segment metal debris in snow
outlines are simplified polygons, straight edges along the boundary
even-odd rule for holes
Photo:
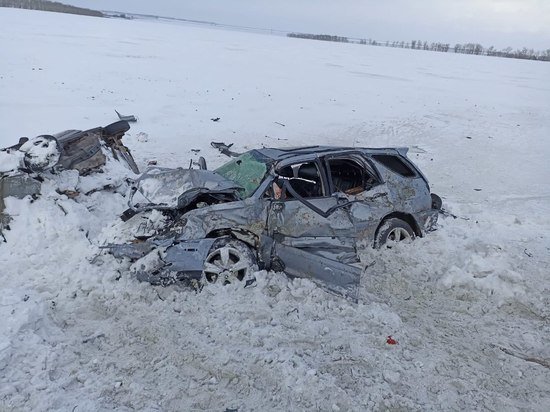
[[[211,146],[217,149],[223,154],[230,157],[236,157],[240,156],[240,153],[234,152],[229,149],[233,146],[233,143],[232,143],[228,145],[222,142],[211,142]]]
[[[129,122],[137,122],[137,117],[133,115],[121,115],[116,109],[115,111],[119,118],[121,120]]]
[[[4,199],[8,197],[24,198],[26,196],[38,196],[41,192],[42,182],[50,176],[69,170],[74,170],[81,176],[103,171],[108,159],[116,160],[124,164],[135,173],[140,173],[129,150],[122,142],[123,137],[130,127],[127,121],[119,121],[104,127],[98,127],[84,131],[78,130],[68,130],[52,135],[41,135],[30,139],[26,138],[20,139],[18,144],[0,150],[0,233],[3,226],[7,228],[10,218],[4,212],[5,207]],[[76,192],[60,188],[59,193],[63,193],[70,197],[76,197]],[[104,186],[96,190],[111,189],[111,186]]]

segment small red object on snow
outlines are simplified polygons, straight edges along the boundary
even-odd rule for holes
[[[386,343],[390,345],[395,345],[399,343],[394,339],[393,339],[391,335],[387,337]]]

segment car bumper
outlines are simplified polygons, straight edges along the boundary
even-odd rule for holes
[[[205,261],[215,240],[208,238],[207,239],[191,240],[178,242],[167,247],[146,242],[135,244],[111,245],[105,247],[111,254],[117,258],[128,258],[134,261],[135,274],[138,280],[149,282],[153,284],[169,284],[175,281],[190,280],[194,279],[199,280],[202,276]],[[148,260],[147,264],[140,265],[140,259]]]

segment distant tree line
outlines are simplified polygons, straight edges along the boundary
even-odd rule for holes
[[[97,11],[64,4],[46,0],[0,0],[0,7],[16,8],[36,10],[74,14],[98,17],[104,17],[103,13]]]
[[[317,34],[297,33],[288,33],[287,35],[288,37],[308,39],[327,41],[339,42],[348,43],[349,41],[347,37],[336,36],[323,34]]]
[[[491,56],[544,61],[550,61],[550,49],[539,51],[532,49],[525,48],[519,49],[514,49],[509,47],[498,51],[494,46],[487,48],[477,43],[456,44],[453,48],[449,43],[430,43],[420,40],[412,40],[411,42],[399,41],[384,41],[382,42],[371,39],[361,39],[327,35],[319,35],[303,33],[287,33],[288,38],[289,37],[340,42],[377,46],[390,47],[406,48],[418,50],[425,50],[441,52],[449,52],[467,54]]]

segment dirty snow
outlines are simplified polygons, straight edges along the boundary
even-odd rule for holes
[[[548,410],[550,403],[550,277],[550,141],[550,65],[546,63],[319,42],[154,22],[107,20],[0,8],[0,148],[14,144],[19,137],[53,133],[70,128],[84,129],[116,121],[114,109],[140,116],[125,141],[142,167],[152,159],[162,166],[186,166],[202,154],[212,168],[227,160],[208,145],[211,140],[233,143],[237,152],[251,147],[316,144],[413,147],[409,154],[420,166],[454,217],[441,218],[439,230],[427,237],[383,251],[366,251],[362,259],[369,266],[363,279],[359,305],[331,295],[306,280],[289,280],[284,274],[259,272],[255,287],[209,285],[201,294],[140,284],[115,259],[101,253],[99,246],[117,236],[118,219],[126,204],[122,193],[95,192],[72,200],[56,192],[54,183],[90,188],[104,186],[112,178],[120,188],[123,174],[52,177],[40,199],[8,200],[7,206],[14,219],[0,247],[0,409],[5,410],[342,410]],[[387,344],[390,334],[399,344]]]
[[[17,170],[24,165],[23,161],[24,153],[18,150],[9,149],[7,150],[0,151],[0,173],[9,173]]]

